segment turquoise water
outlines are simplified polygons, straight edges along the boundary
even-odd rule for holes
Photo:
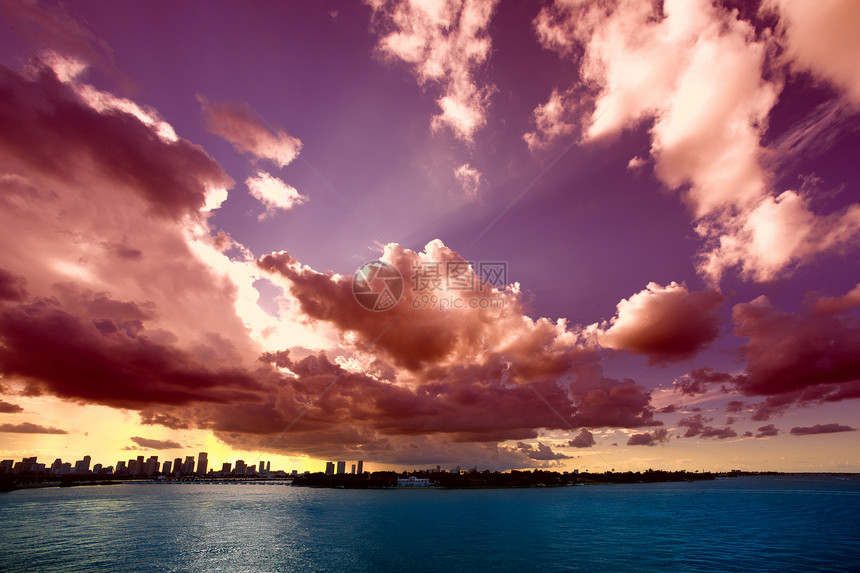
[[[781,477],[747,477],[693,483],[616,485],[516,490],[336,490],[257,485],[126,485],[14,491],[0,495],[0,571],[136,571],[193,572],[542,570],[550,571],[860,571],[860,477]]]

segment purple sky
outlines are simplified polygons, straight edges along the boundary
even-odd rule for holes
[[[852,1],[682,2],[557,2],[376,0],[252,3],[0,2],[0,215],[2,316],[0,323],[1,452],[5,458],[35,449],[89,448],[113,456],[120,444],[54,434],[42,439],[26,422],[73,430],[62,408],[108,408],[123,414],[115,433],[187,444],[215,441],[224,452],[269,452],[315,464],[329,458],[361,458],[381,464],[447,463],[496,467],[740,467],[752,469],[859,469],[856,399],[860,397],[860,204],[857,187],[860,176],[860,11]],[[390,312],[366,312],[351,296],[352,275],[362,263],[379,258],[399,268],[408,284],[413,263],[505,261],[509,284],[504,288],[432,294],[493,299],[501,309],[414,310],[414,287]],[[595,442],[581,449],[569,442],[590,432]]]

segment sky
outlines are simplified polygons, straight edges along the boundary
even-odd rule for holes
[[[86,454],[105,466],[143,454],[168,459],[208,450],[210,462],[273,460],[273,469],[321,470],[327,460],[364,460],[368,470],[463,466],[492,469],[860,471],[860,85],[860,5],[852,0],[658,1],[395,0],[282,2],[3,1],[0,14],[0,459],[75,460]]]

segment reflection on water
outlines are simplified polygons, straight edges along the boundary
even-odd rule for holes
[[[518,490],[474,490],[366,491],[232,485],[128,485],[16,491],[0,495],[0,571],[342,571],[535,570],[594,571],[728,571],[773,570],[860,571],[860,478],[788,476],[738,478],[709,482],[599,486]]]

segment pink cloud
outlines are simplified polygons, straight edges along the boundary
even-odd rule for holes
[[[462,187],[465,194],[472,197],[477,195],[482,182],[482,177],[480,172],[469,164],[466,163],[455,169],[454,173],[455,177]]]
[[[249,154],[259,159],[269,160],[280,168],[289,164],[299,155],[302,145],[300,140],[280,129],[272,129],[244,102],[233,102],[209,103],[205,98],[199,97],[202,106],[207,130],[227,140],[240,152]]]
[[[104,113],[93,107],[75,86],[60,82],[53,70],[41,66],[30,78],[0,66],[0,126],[4,135],[0,142],[0,159],[11,173],[19,175],[26,172],[31,178],[47,179],[66,184],[88,184],[87,178],[108,182],[141,198],[154,215],[173,218],[196,214],[205,206],[209,189],[232,187],[232,181],[200,147],[183,140],[167,142],[136,116],[129,113]],[[6,183],[28,185],[25,179],[13,180],[7,176]]]
[[[129,438],[137,445],[145,449],[161,450],[170,449],[179,449],[184,447],[177,442],[170,440],[160,440],[141,437],[136,436],[136,437]]]
[[[570,459],[570,456],[564,454],[559,452],[553,452],[550,446],[539,442],[535,445],[518,442],[517,444],[517,448],[531,459],[541,461],[551,461],[565,459]]]
[[[585,428],[582,428],[577,436],[568,442],[568,446],[572,447],[581,448],[592,447],[596,443],[594,439],[593,434]]]
[[[750,339],[743,349],[747,359],[746,374],[737,377],[734,384],[747,395],[771,395],[795,393],[797,400],[825,399],[839,390],[838,385],[860,381],[860,360],[856,351],[860,346],[860,327],[848,314],[824,314],[807,310],[798,314],[790,314],[773,307],[767,297],[760,297],[750,302],[734,306],[735,335]]]
[[[19,405],[0,400],[0,413],[17,413],[22,412],[25,410]]]
[[[722,428],[717,428],[706,424],[712,419],[704,418],[700,413],[696,415],[681,419],[678,424],[683,427],[688,428],[682,437],[689,438],[693,437],[708,438],[725,439],[737,436],[737,433],[732,429],[728,427]]]
[[[288,210],[307,201],[307,197],[302,195],[293,187],[264,171],[261,171],[245,180],[250,193],[264,205],[267,210],[257,218],[261,220],[271,215],[277,210]]]
[[[766,0],[763,4],[763,10],[779,15],[778,40],[785,49],[785,56],[796,70],[809,72],[820,79],[838,86],[854,104],[860,103],[860,80],[856,71],[860,68],[860,5],[850,0],[827,0],[813,4],[799,0]]]
[[[13,433],[36,434],[68,434],[69,432],[65,430],[52,427],[48,427],[28,422],[24,422],[19,424],[12,424],[10,423],[0,424],[0,433]]]
[[[722,295],[715,291],[690,292],[685,285],[673,282],[665,287],[650,282],[645,289],[618,303],[616,316],[601,325],[597,333],[599,343],[604,347],[646,355],[652,364],[689,359],[715,339],[719,332],[719,317],[717,313],[723,301]]]
[[[819,424],[809,427],[794,427],[789,431],[793,435],[809,435],[855,431],[856,429],[849,426],[836,423],[829,423],[827,424]]]
[[[38,50],[40,57],[63,60],[75,70],[74,75],[89,65],[94,66],[117,75],[112,51],[105,41],[95,36],[83,25],[70,16],[63,5],[54,5],[49,8],[41,7],[39,0],[2,0],[0,4],[0,13],[11,30],[25,41],[31,49]]]
[[[668,433],[666,429],[661,428],[651,432],[633,434],[628,438],[627,445],[630,446],[655,446],[660,443],[668,441],[669,437]]]
[[[708,391],[709,386],[733,381],[732,376],[726,373],[719,372],[709,367],[701,367],[694,370],[676,379],[673,383],[675,389],[685,395],[694,395],[703,394]]]
[[[534,23],[541,45],[579,62],[579,82],[593,89],[594,106],[576,111],[577,98],[563,98],[557,89],[534,113],[536,131],[525,136],[531,147],[536,141],[544,145],[569,132],[580,117],[586,142],[608,137],[649,121],[655,175],[671,189],[676,189],[693,214],[695,229],[705,245],[696,264],[700,273],[715,285],[728,270],[736,268],[745,279],[763,282],[791,272],[794,267],[807,264],[821,253],[855,246],[860,230],[860,205],[852,205],[838,212],[819,214],[812,212],[810,194],[791,190],[774,191],[761,157],[773,164],[776,159],[759,144],[767,129],[767,118],[782,88],[779,71],[770,69],[767,55],[776,42],[769,33],[758,34],[752,24],[738,18],[738,13],[706,1],[668,0],[661,6],[647,0],[598,4],[564,2],[559,0],[543,8]],[[780,22],[781,35],[795,61],[819,71],[827,77],[855,86],[857,50],[850,50],[857,26],[846,3],[830,3],[825,10],[811,10],[802,2],[771,2],[786,19]],[[825,43],[817,40],[829,26],[837,31]],[[844,42],[833,39],[844,36],[853,38]],[[804,18],[805,12],[815,12],[814,17]]]
[[[398,0],[373,0],[368,2],[373,10],[376,27],[380,29],[380,37],[377,48],[383,57],[403,61],[411,66],[420,84],[438,84],[443,92],[436,100],[441,112],[433,118],[433,129],[450,128],[458,138],[471,142],[475,133],[486,123],[486,113],[492,88],[480,85],[474,76],[490,55],[491,41],[488,32],[489,23],[498,0],[484,0],[446,1],[429,3]]]
[[[774,424],[767,424],[769,425],[762,426],[758,428],[758,434],[754,437],[758,438],[767,437],[772,437],[778,435],[779,431]]]

